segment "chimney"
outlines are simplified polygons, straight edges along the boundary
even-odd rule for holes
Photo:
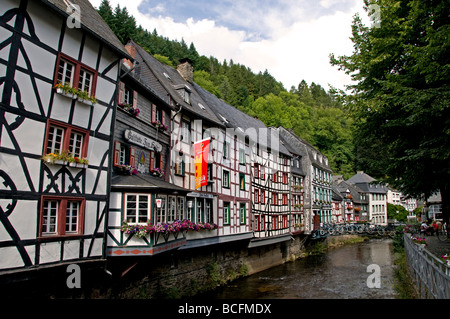
[[[192,62],[189,58],[185,58],[178,61],[180,62],[177,67],[177,70],[182,77],[188,82],[193,82],[193,69]]]
[[[125,48],[129,54],[133,59],[135,59],[136,51],[136,49],[130,41],[125,47]],[[130,69],[133,67],[133,62],[127,59],[124,59],[124,63],[127,68]]]

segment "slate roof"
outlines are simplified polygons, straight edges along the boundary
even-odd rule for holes
[[[276,129],[280,132],[279,133],[280,138],[285,146],[291,154],[305,158],[309,158],[307,150],[305,144],[301,142],[293,132],[284,128],[280,126]],[[300,168],[294,167],[296,166],[290,167],[292,171],[301,175],[305,176],[306,174],[305,170],[303,169],[303,165],[301,165]]]
[[[67,12],[68,5],[72,4],[79,6],[80,10],[79,18],[80,17],[81,28],[86,31],[94,37],[106,44],[121,57],[132,59],[121,42],[98,13],[88,0],[39,0],[44,4],[51,8],[59,14],[66,18],[72,13],[71,11]]]
[[[195,83],[192,84],[194,88],[222,122],[227,127],[234,128],[236,132],[240,131],[248,135],[249,139],[259,143],[274,150],[274,147],[278,147],[279,152],[290,156],[291,154],[285,146],[281,143],[272,143],[272,139],[276,139],[278,134],[275,129],[267,127],[263,122],[256,118],[252,117],[220,99],[213,94],[204,89]]]
[[[160,62],[140,46],[131,40],[127,45],[133,45],[136,49],[136,59],[139,63],[139,74],[142,80],[152,87],[157,94],[168,103],[170,103],[170,97],[174,100],[177,106],[174,108],[178,110],[178,105],[182,106],[182,111],[192,113],[196,118],[208,121],[210,125],[224,126],[222,123],[217,117],[213,111],[207,106],[207,104],[194,89],[192,84],[184,80],[184,79],[175,69]],[[190,104],[185,102],[177,90],[177,88],[184,87],[186,86],[191,93],[190,98]],[[200,103],[204,108],[203,110],[199,105]]]
[[[378,182],[372,177],[365,173],[361,171],[360,171],[349,179],[348,178],[347,182],[357,186],[362,189],[363,192],[368,193],[375,193],[386,194],[387,191],[385,186],[380,183],[376,183]]]
[[[352,197],[352,201],[357,204],[368,204],[368,200],[364,200],[361,198],[361,194],[366,193],[361,188],[356,185],[350,183],[345,181],[343,181],[338,184],[334,184],[332,185],[332,189],[341,195],[344,200],[346,197],[347,190],[349,190],[350,194]]]
[[[318,155],[322,156],[322,160],[323,159],[327,157],[324,155],[318,150],[308,142],[295,134],[291,129],[286,129],[280,126],[280,130],[283,131],[283,135],[285,136],[289,136],[288,143],[295,147],[296,143],[297,145],[296,139],[300,144],[304,145],[304,148],[306,152],[306,154],[304,152],[302,153],[308,156],[312,165],[321,168],[321,169],[326,171],[332,173],[332,171],[329,165],[325,164],[323,160],[321,162],[317,156],[316,160],[313,155],[314,152]]]
[[[144,174],[139,174],[135,175],[117,175],[112,177],[111,182],[111,189],[132,189],[146,191],[156,190],[178,192],[182,192],[186,193],[190,191],[188,190],[165,181],[160,178],[154,177],[150,175]]]

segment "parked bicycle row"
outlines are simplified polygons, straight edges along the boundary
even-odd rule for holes
[[[315,230],[311,234],[313,238],[318,237],[323,237],[331,235],[356,234],[363,234],[384,236],[388,236],[393,238],[395,234],[395,229],[398,225],[387,224],[389,225],[382,225],[366,223],[348,223],[342,224],[324,223],[319,229]]]

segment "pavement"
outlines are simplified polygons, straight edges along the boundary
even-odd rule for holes
[[[444,254],[450,255],[450,243],[449,241],[445,242],[440,241],[435,234],[431,236],[424,236],[427,244],[425,248],[431,253],[440,258],[441,255],[446,255]]]

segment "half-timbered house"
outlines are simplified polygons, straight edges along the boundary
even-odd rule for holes
[[[134,45],[130,44],[125,47],[135,62],[124,60],[119,85],[117,110],[114,133],[114,149],[110,204],[110,213],[108,227],[107,257],[124,256],[149,256],[178,248],[186,243],[182,230],[174,227],[184,218],[186,190],[169,182],[168,172],[170,165],[170,120],[171,108],[167,97],[159,95],[146,79],[145,61]]]
[[[252,190],[247,194],[241,192],[241,203],[248,202],[251,215],[251,221],[253,237],[249,247],[254,247],[285,240],[290,236],[290,183],[289,179],[290,171],[290,154],[280,141],[277,131],[264,125],[261,121],[240,111],[198,86],[195,86],[206,102],[214,111],[232,133],[226,135],[230,137],[235,136],[233,144],[239,143],[235,151],[235,158],[239,160],[239,167],[244,168],[248,165],[247,171],[236,169],[236,178],[249,178],[249,186]],[[240,190],[244,187],[239,183]]]
[[[305,228],[309,230],[312,220],[310,211],[306,211],[305,206],[305,196],[306,178],[307,174],[306,169],[308,166],[307,162],[309,158],[305,146],[290,129],[289,131],[283,127],[279,127],[277,128],[280,138],[284,145],[292,155],[291,164],[290,184],[291,186],[291,209],[292,215],[291,226],[293,226],[294,230],[301,230],[305,231]]]
[[[77,263],[101,261],[104,265],[104,243],[107,218],[110,180],[109,169],[113,139],[112,133],[120,59],[131,58],[119,41],[87,0],[51,1],[5,0],[0,2],[0,174],[0,270],[7,272],[36,269],[68,263]]]
[[[240,239],[242,234],[251,238],[248,206],[249,180],[247,166],[245,159],[239,164],[239,148],[231,137],[227,140],[225,126],[207,104],[194,87],[192,67],[189,60],[182,60],[177,69],[164,65],[131,40],[129,44],[136,49],[136,58],[140,66],[139,70],[141,78],[145,81],[163,98],[167,99],[168,103],[172,109],[169,124],[171,132],[170,149],[170,161],[167,166],[167,177],[169,182],[175,186],[187,190],[185,205],[179,213],[179,217],[191,224],[192,231],[185,232],[187,243],[180,248],[185,249]],[[204,181],[203,185],[196,185],[195,180],[196,176],[194,152],[197,144],[203,141],[209,142],[209,150],[204,155],[208,157]],[[243,143],[240,148],[244,150]]]

